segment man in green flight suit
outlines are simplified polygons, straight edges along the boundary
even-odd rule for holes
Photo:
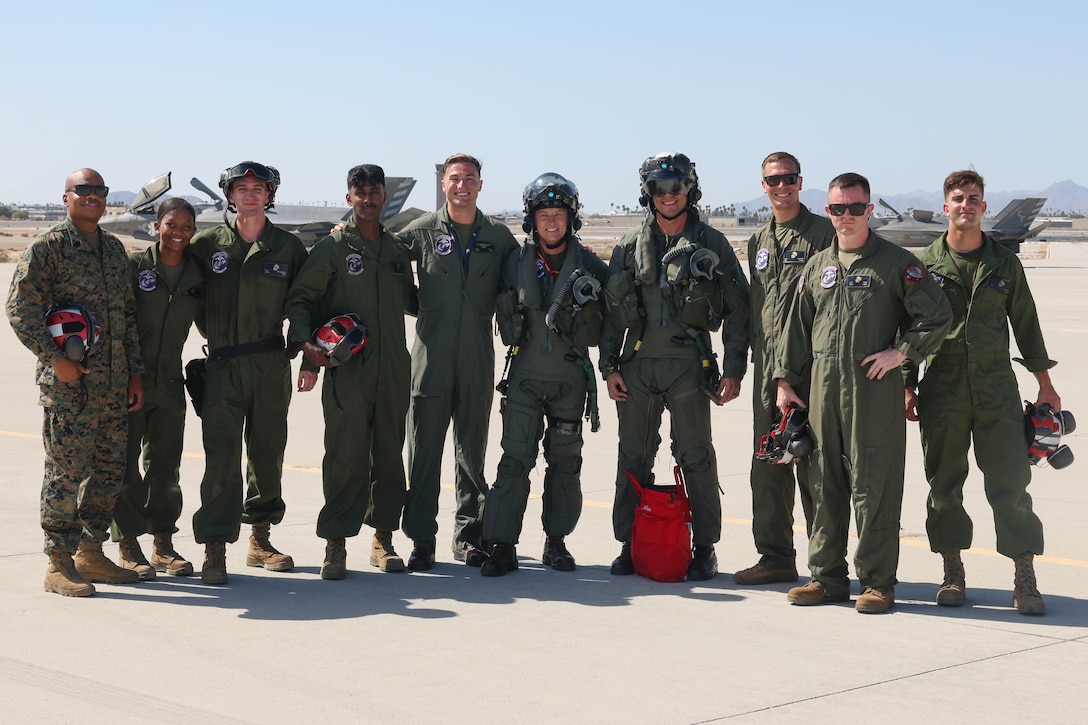
[[[767,156],[762,163],[762,186],[772,210],[772,219],[752,236],[748,243],[748,260],[751,289],[751,344],[754,373],[753,394],[754,451],[779,417],[777,406],[777,385],[772,376],[777,358],[784,343],[784,330],[796,299],[796,281],[811,255],[830,246],[835,235],[834,227],[826,217],[813,214],[799,200],[803,182],[799,160],[787,152],[776,152]],[[779,465],[758,460],[753,456],[751,463],[752,529],[759,560],[755,565],[734,574],[734,582],[744,585],[760,585],[775,582],[792,582],[798,579],[793,531],[795,491],[799,491],[808,531],[811,527],[812,499],[808,472],[810,457],[797,458],[791,463]],[[806,368],[796,389],[800,397],[808,398],[809,379]]]
[[[599,344],[603,314],[600,293],[607,276],[607,266],[582,244],[574,233],[581,226],[577,186],[559,174],[545,172],[524,188],[524,230],[531,235],[517,255],[508,255],[502,280],[505,288],[498,301],[498,325],[504,342],[511,346],[507,356],[508,373],[502,380],[503,452],[484,514],[483,537],[494,548],[480,570],[484,576],[500,576],[518,568],[516,551],[530,490],[529,474],[535,465],[542,436],[547,467],[543,484],[543,528],[547,537],[541,562],[559,571],[574,571],[576,562],[566,546],[565,537],[574,530],[581,513],[582,418],[589,420],[594,431],[598,428],[596,378],[587,348]]]
[[[478,568],[487,558],[482,539],[482,513],[488,488],[483,469],[494,386],[494,347],[492,326],[505,256],[516,252],[518,244],[508,229],[477,210],[477,198],[482,186],[480,161],[466,154],[454,154],[444,162],[442,184],[447,200],[443,207],[412,222],[400,235],[418,265],[419,307],[412,358],[411,399],[408,418],[408,455],[409,485],[403,517],[403,530],[414,542],[407,568],[426,571],[434,566],[443,449],[447,431],[452,420],[456,465],[455,480],[456,509],[452,550],[456,560]]]
[[[814,502],[809,549],[810,582],[788,590],[788,601],[799,606],[850,601],[850,588],[846,558],[850,506],[853,499],[858,538],[854,562],[862,592],[854,606],[859,613],[885,613],[894,603],[905,464],[905,417],[900,413],[902,378],[899,366],[908,357],[916,363],[939,347],[951,324],[951,311],[938,286],[912,254],[871,232],[867,224],[872,211],[869,181],[857,173],[845,173],[830,181],[826,210],[837,232],[834,245],[812,256],[798,282],[794,309],[786,328],[786,343],[773,377],[778,380],[778,408],[784,416],[791,404],[806,406],[792,386],[802,383],[804,371],[811,366],[810,422],[818,446],[809,470]]]
[[[130,415],[126,474],[113,515],[113,538],[120,542],[120,564],[136,571],[142,580],[154,579],[157,571],[180,577],[193,574],[193,565],[174,550],[172,539],[183,504],[180,477],[186,410],[182,362],[183,348],[194,320],[203,314],[203,276],[190,252],[190,242],[196,231],[194,208],[185,199],[174,197],[159,204],[155,226],[158,243],[129,255],[129,269],[136,300],[137,324],[145,366],[145,406]],[[144,556],[136,537],[147,532],[154,535],[151,561]]]
[[[635,574],[631,551],[631,532],[639,497],[627,478],[628,471],[644,486],[653,485],[653,464],[661,440],[659,429],[665,407],[670,411],[672,453],[683,472],[691,505],[693,550],[686,578],[693,581],[711,579],[718,571],[714,544],[720,539],[721,511],[716,456],[711,434],[710,401],[721,404],[738,398],[745,369],[749,337],[749,285],[726,237],[699,219],[697,204],[701,196],[694,163],[684,154],[663,153],[646,159],[640,168],[641,204],[648,209],[643,226],[624,235],[611,255],[606,298],[609,308],[601,344],[601,365],[610,398],[617,403],[619,430],[618,466],[613,514],[614,535],[623,545],[610,570],[613,575]],[[719,380],[710,334],[720,327],[724,353]]]
[[[63,197],[68,219],[35,238],[22,252],[13,276],[5,309],[17,338],[37,357],[36,376],[44,415],[43,438],[46,453],[41,497],[40,518],[49,562],[44,583],[45,591],[68,596],[90,596],[96,592],[92,583],[130,583],[139,580],[136,572],[119,567],[105,557],[102,550],[124,475],[128,414],[142,408],[144,396],[135,304],[127,270],[127,257],[119,239],[98,226],[109,191],[98,171],[84,167],[67,176]]]
[[[949,230],[917,255],[946,295],[953,312],[953,328],[941,347],[926,358],[925,377],[919,382],[917,364],[906,364],[906,418],[920,422],[926,474],[931,489],[927,504],[927,528],[931,549],[944,557],[944,580],[935,597],[940,606],[961,606],[965,598],[965,575],[960,551],[971,546],[974,525],[963,506],[962,490],[968,474],[968,451],[973,439],[976,460],[984,476],[985,491],[995,519],[998,551],[1015,562],[1013,605],[1021,615],[1044,615],[1045,606],[1036,584],[1033,557],[1043,552],[1043,529],[1027,490],[1032,474],[1025,449],[1024,420],[1017,381],[1010,362],[1010,323],[1022,358],[1015,358],[1034,375],[1039,385],[1035,406],[1047,404],[1059,412],[1062,404],[1047,371],[1056,364],[1047,353],[1036,308],[1022,264],[1015,255],[982,232],[981,222],[986,210],[983,177],[973,170],[952,172],[944,181],[944,213],[949,219]]]
[[[325,503],[317,518],[317,535],[327,540],[325,559],[321,569],[322,579],[343,579],[346,574],[346,538],[359,535],[363,522],[375,529],[369,562],[383,571],[402,571],[405,564],[392,545],[392,531],[398,529],[405,497],[405,476],[402,454],[409,397],[410,358],[405,343],[405,313],[414,314],[417,304],[410,257],[398,240],[381,225],[381,213],[387,199],[384,169],[370,164],[353,167],[347,175],[347,201],[353,211],[352,222],[315,244],[288,294],[289,343],[301,346],[305,357],[297,386],[303,393],[315,387],[318,367],[326,368],[321,396],[325,422],[325,453],[322,470]],[[336,344],[349,345],[348,351],[337,351]],[[350,326],[362,327],[352,336]]]
[[[283,456],[287,434],[287,416],[291,393],[290,361],[285,351],[282,329],[287,291],[306,259],[306,250],[297,237],[275,226],[267,219],[266,210],[272,208],[280,179],[277,169],[247,160],[221,172],[219,184],[237,215],[233,221],[201,232],[192,239],[192,253],[205,275],[205,315],[198,325],[205,334],[209,345],[202,417],[206,467],[201,486],[201,506],[192,519],[196,541],[206,545],[202,579],[207,584],[227,584],[225,556],[225,543],[237,541],[242,521],[253,525],[245,564],[273,571],[290,571],[294,559],[276,550],[269,541],[270,526],[281,522],[285,509],[281,494]],[[248,451],[247,484],[243,500],[241,453],[243,437]]]

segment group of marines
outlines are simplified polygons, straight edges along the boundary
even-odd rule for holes
[[[852,504],[858,540],[854,559],[859,613],[883,612],[894,604],[908,419],[920,421],[929,496],[926,531],[945,568],[936,603],[960,607],[967,593],[961,551],[971,546],[972,524],[961,502],[972,442],[995,518],[998,550],[1015,561],[1014,606],[1023,614],[1043,614],[1032,558],[1043,551],[1042,526],[1032,510],[1020,397],[1010,360],[1009,322],[1025,365],[1040,383],[1036,404],[1060,409],[1034,303],[1019,259],[983,233],[984,182],[975,171],[954,171],[943,184],[949,229],[916,257],[870,230],[870,182],[859,174],[845,173],[830,181],[825,218],[801,204],[802,170],[794,155],[770,154],[760,168],[772,216],[747,242],[747,277],[726,238],[700,217],[696,165],[681,153],[652,156],[639,169],[644,222],[619,240],[606,265],[579,241],[580,203],[575,183],[553,172],[540,175],[523,191],[525,244],[477,208],[482,166],[472,155],[454,154],[442,166],[446,204],[392,235],[380,222],[386,198],[384,170],[368,163],[349,170],[346,197],[352,217],[309,250],[267,218],[281,179],[275,168],[248,161],[224,170],[219,181],[235,219],[198,233],[194,208],[183,199],[168,199],[157,209],[157,244],[127,257],[119,240],[98,226],[109,189],[92,168],[72,172],[65,186],[66,221],[37,237],[20,258],[6,303],[17,337],[37,356],[46,456],[40,513],[48,558],[45,590],[69,596],[93,595],[95,582],[121,583],[195,572],[172,543],[182,508],[179,472],[186,407],[181,353],[193,322],[207,341],[198,404],[206,461],[192,533],[206,549],[200,576],[206,584],[227,584],[226,547],[251,525],[246,565],[287,572],[295,563],[270,542],[271,527],[284,517],[281,478],[291,391],[311,392],[323,367],[323,501],[316,534],[327,542],[321,578],[346,577],[346,541],[371,526],[370,564],[384,571],[426,571],[436,564],[442,451],[451,420],[456,471],[452,557],[493,577],[514,571],[533,468],[543,439],[543,564],[562,572],[576,569],[565,539],[580,519],[583,422],[598,428],[597,373],[617,408],[619,437],[613,527],[621,551],[609,568],[613,576],[634,574],[630,540],[639,497],[628,478],[652,486],[663,412],[669,410],[672,451],[690,497],[692,549],[687,579],[714,578],[722,519],[710,406],[736,400],[752,352],[754,445],[795,408],[806,409],[817,449],[788,463],[751,459],[752,527],[759,561],[733,576],[744,587],[798,581],[793,527],[794,498],[799,494],[808,532],[810,581],[788,591],[788,601],[799,606],[850,601],[847,542]],[[62,351],[51,313],[74,306],[93,311],[99,348],[76,361]],[[489,420],[495,389],[501,393],[502,455],[490,488],[483,472]],[[509,351],[496,389],[493,325]],[[392,533],[400,527],[414,544],[406,563],[393,548]],[[119,544],[119,565],[102,554],[109,532]],[[415,347],[406,349],[405,315],[416,317]],[[145,533],[154,536],[150,559],[137,542]],[[301,368],[292,382],[290,359],[302,351]],[[711,339],[720,330],[720,357]]]

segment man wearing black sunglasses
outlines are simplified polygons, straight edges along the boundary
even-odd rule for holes
[[[872,210],[868,179],[850,172],[831,180],[826,208],[837,234],[832,246],[814,255],[806,265],[797,286],[794,307],[786,328],[786,345],[774,375],[778,382],[778,409],[785,414],[789,404],[806,405],[792,386],[802,384],[804,372],[811,366],[810,420],[818,447],[809,470],[814,500],[809,552],[812,581],[788,591],[788,601],[799,606],[850,601],[850,585],[846,557],[851,500],[855,511],[858,539],[854,563],[862,592],[854,607],[861,613],[881,613],[893,606],[899,551],[899,530],[905,467],[905,423],[900,365],[907,358],[916,363],[939,348],[951,325],[951,310],[945,296],[914,255],[871,232],[867,223]]]
[[[105,210],[108,189],[99,173],[85,167],[68,176],[62,201],[69,212],[65,221],[36,238],[21,254],[10,288],[5,311],[18,338],[38,359],[36,374],[44,416],[45,473],[41,494],[41,520],[49,562],[44,590],[66,596],[89,596],[96,592],[91,582],[130,583],[138,580],[137,572],[119,567],[105,557],[102,550],[125,472],[128,414],[142,408],[144,396],[134,294],[129,280],[127,255],[119,239],[97,225]],[[90,331],[84,323],[78,332],[88,344],[90,335],[101,334],[105,339],[101,349],[85,346],[88,351],[79,361],[68,358],[57,336],[70,331],[52,329],[46,319],[51,310],[75,305],[94,311],[101,321]]]
[[[827,218],[810,212],[799,200],[803,182],[799,160],[787,152],[775,152],[764,158],[762,187],[769,200],[773,218],[748,241],[748,262],[751,284],[750,328],[754,370],[753,397],[754,451],[779,417],[776,405],[777,385],[772,376],[776,360],[784,342],[784,328],[793,306],[797,281],[805,264],[817,252],[830,247],[836,232]],[[793,531],[795,491],[799,489],[807,530],[811,525],[812,495],[808,482],[808,467],[811,457],[799,458],[791,464],[779,465],[757,460],[753,455],[750,475],[753,514],[752,531],[760,559],[755,565],[734,574],[734,582],[744,585],[760,585],[775,582],[792,582],[798,579]],[[808,369],[795,389],[800,397],[808,397]]]

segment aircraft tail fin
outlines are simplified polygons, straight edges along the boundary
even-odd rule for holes
[[[1024,199],[1013,199],[995,218],[993,230],[1012,237],[1022,237],[1027,235],[1032,223],[1041,210],[1046,202],[1046,198],[1028,198]]]
[[[210,198],[215,204],[217,209],[221,209],[224,200],[215,192],[196,177],[193,177],[190,181],[190,185],[194,188],[202,192]]]

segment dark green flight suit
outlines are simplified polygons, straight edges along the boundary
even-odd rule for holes
[[[970,548],[974,526],[962,504],[962,489],[968,474],[968,450],[973,439],[976,461],[984,476],[984,488],[995,518],[998,552],[1011,558],[1027,552],[1043,554],[1043,530],[1027,489],[1032,474],[1026,454],[1021,399],[1010,359],[1009,322],[1023,358],[1015,358],[1031,372],[1049,369],[1057,364],[1048,357],[1034,301],[1021,263],[1015,254],[985,237],[975,279],[965,281],[948,249],[944,234],[918,255],[942,288],[953,310],[953,328],[939,349],[926,359],[925,375],[920,384],[918,404],[926,473],[930,488],[927,510],[927,530],[934,553]],[[907,386],[917,383],[917,366],[908,371]]]
[[[325,503],[317,518],[317,535],[328,540],[357,536],[363,523],[376,529],[390,531],[398,528],[405,497],[405,476],[402,454],[409,397],[410,358],[405,343],[405,313],[414,313],[416,301],[410,257],[395,237],[384,229],[377,241],[364,240],[352,221],[346,227],[317,242],[291,287],[287,299],[287,312],[290,323],[289,340],[293,347],[311,339],[312,333],[337,314],[355,313],[367,327],[367,346],[338,367],[325,369],[321,393],[325,424],[325,451],[322,474]],[[304,359],[303,369],[316,369]]]
[[[292,386],[290,362],[284,350],[283,327],[287,291],[306,259],[306,251],[298,238],[268,222],[254,249],[240,238],[233,222],[198,233],[191,242],[191,252],[205,276],[205,313],[202,327],[208,340],[209,354],[202,419],[206,466],[201,486],[201,508],[194,514],[193,525],[196,543],[237,541],[241,522],[250,524],[278,524],[286,511],[281,495],[282,464],[287,432],[287,415]],[[247,484],[244,503],[241,470],[242,438],[247,450]]]
[[[124,247],[117,237],[102,229],[87,235],[66,220],[34,239],[24,250],[15,269],[6,304],[7,316],[18,339],[37,357],[36,376],[44,415],[43,434],[45,461],[40,514],[45,537],[44,553],[74,553],[80,541],[105,542],[125,467],[125,448],[128,432],[127,396],[130,376],[144,372],[136,326],[136,311]],[[63,357],[46,324],[46,313],[52,308],[80,305],[101,316],[104,346],[82,363],[90,371],[71,384],[57,380],[52,365]]]
[[[687,253],[669,263],[665,289],[660,286],[661,262],[666,254],[691,244],[713,251],[720,259],[708,296],[723,318],[721,335],[724,349],[721,366],[721,377],[744,378],[749,336],[749,286],[732,248],[721,233],[700,221],[690,209],[688,223],[680,236],[666,239],[655,221],[648,219],[641,228],[630,231],[617,244],[609,263],[610,288],[617,276],[630,272],[641,300],[645,323],[626,330],[617,328],[614,312],[610,310],[601,344],[602,370],[606,377],[614,368],[620,372],[628,388],[628,400],[618,403],[619,447],[613,522],[615,539],[629,542],[638,496],[625,474],[629,470],[643,486],[654,484],[653,465],[661,442],[660,429],[663,410],[669,408],[673,457],[682,468],[691,505],[693,545],[710,546],[720,539],[721,513],[716,456],[711,434],[710,400],[700,387],[703,377],[700,352],[676,317],[683,311],[691,279]],[[712,342],[705,328],[699,333],[708,352]],[[642,342],[636,354],[635,347],[641,336]]]
[[[938,348],[951,323],[951,311],[944,296],[914,255],[871,232],[848,270],[840,264],[838,243],[812,257],[803,272],[794,309],[787,325],[783,358],[773,376],[794,384],[801,383],[803,371],[811,364],[810,420],[818,447],[809,471],[815,504],[808,559],[813,576],[831,596],[850,592],[846,557],[850,506],[852,497],[858,535],[854,566],[862,587],[895,587],[899,552],[899,534],[905,466],[905,418],[903,410],[903,376],[897,369],[885,374],[881,380],[868,379],[861,361],[870,355],[894,347],[916,362]]]
[[[811,213],[803,204],[798,215],[784,224],[777,224],[773,219],[752,236],[748,243],[748,261],[751,290],[751,344],[754,373],[753,388],[753,451],[757,450],[761,439],[779,418],[776,406],[777,384],[773,377],[775,362],[784,343],[784,330],[796,299],[796,283],[804,266],[813,254],[829,247],[835,238],[835,230],[828,218]],[[794,492],[799,491],[808,530],[812,519],[812,493],[808,482],[810,458],[797,459],[793,464],[777,465],[757,460],[753,455],[750,479],[752,492],[753,534],[761,565],[773,569],[792,569],[796,563],[793,526]],[[802,380],[795,389],[799,397],[808,400],[810,371],[806,368],[802,373]]]
[[[141,349],[147,370],[144,376],[145,401],[141,410],[130,414],[126,475],[114,511],[113,540],[136,537],[142,534],[172,534],[178,531],[176,524],[182,510],[182,492],[179,482],[184,439],[185,401],[182,366],[183,348],[194,320],[203,314],[203,275],[187,249],[176,285],[173,289],[160,261],[157,244],[129,255],[129,270],[136,301],[137,323]],[[141,453],[144,466],[141,473]]]
[[[470,239],[459,239],[445,206],[412,222],[400,235],[418,264],[419,308],[412,358],[411,399],[408,420],[408,455],[409,485],[403,517],[403,531],[419,546],[435,545],[441,477],[440,469],[447,430],[453,419],[453,441],[456,454],[454,544],[482,546],[482,510],[488,489],[483,468],[495,382],[493,317],[505,257],[519,248],[510,230],[478,211]]]
[[[511,330],[518,353],[511,359],[503,410],[502,456],[484,514],[483,535],[486,542],[518,543],[530,489],[529,474],[536,464],[539,443],[542,437],[547,468],[544,476],[542,525],[547,536],[562,537],[573,531],[581,514],[582,417],[586,414],[588,375],[596,374],[588,361],[588,348],[599,343],[604,300],[578,305],[567,282],[574,276],[591,275],[603,285],[607,279],[607,266],[572,235],[559,269],[550,270],[538,253],[538,245],[528,241],[519,254],[508,255],[503,277],[509,308],[522,316],[523,333]],[[553,321],[559,332],[548,327],[546,320],[555,305]],[[503,302],[500,298],[499,325],[504,325]]]

